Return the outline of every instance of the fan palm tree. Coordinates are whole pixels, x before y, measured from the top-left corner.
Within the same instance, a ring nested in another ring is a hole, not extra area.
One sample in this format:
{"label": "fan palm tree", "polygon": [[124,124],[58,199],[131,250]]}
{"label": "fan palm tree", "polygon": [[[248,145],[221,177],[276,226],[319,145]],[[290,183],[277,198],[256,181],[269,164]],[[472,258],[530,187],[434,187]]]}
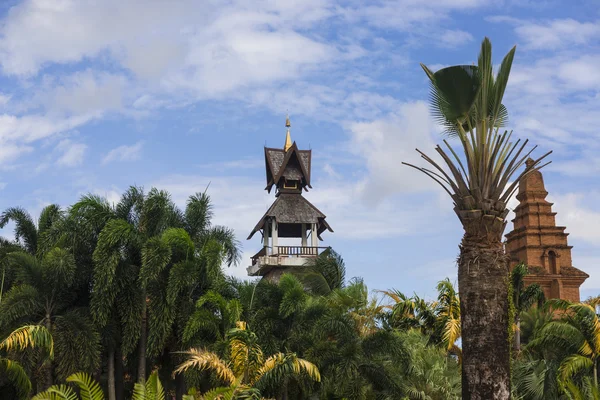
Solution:
{"label": "fan palm tree", "polygon": [[438,145],[435,150],[442,158],[447,168],[442,168],[435,160],[418,150],[423,159],[429,163],[432,169],[406,164],[426,174],[440,184],[453,200],[455,211],[464,229],[458,261],[458,279],[462,317],[463,375],[463,398],[484,399],[505,399],[510,397],[510,347],[508,343],[508,259],[504,252],[502,238],[508,213],[507,203],[517,188],[521,177],[542,167],[541,162],[550,153],[527,163],[522,173],[516,173],[534,149],[523,152],[528,142],[510,141],[511,133],[498,131],[507,122],[507,112],[502,103],[516,48],[511,49],[502,62],[496,76],[493,76],[491,44],[486,37],[482,43],[477,65],[465,65],[448,67],[435,72],[422,65],[431,83],[431,105],[435,116],[450,135],[456,137],[460,144],[462,158],[445,139],[446,150]]}
{"label": "fan palm tree", "polygon": [[523,262],[514,267],[511,273],[512,295],[512,300],[514,308],[514,350],[518,353],[521,349],[521,314],[529,309],[533,305],[536,303],[541,307],[545,299],[545,298],[542,288],[537,284],[532,284],[526,287],[525,284],[524,278],[528,273],[528,268]]}
{"label": "fan palm tree", "polygon": [[448,400],[460,398],[460,367],[456,360],[448,356],[444,350],[438,347],[428,345],[427,337],[412,331],[403,334],[410,352],[411,362],[403,382],[408,399],[412,400],[433,399]]}
{"label": "fan palm tree", "polygon": [[[310,379],[318,382],[321,378],[319,371],[315,365],[303,359],[299,358],[293,353],[277,353],[265,359],[262,350],[257,342],[258,339],[254,333],[246,329],[246,324],[238,321],[237,328],[230,331],[229,344],[229,362],[224,361],[216,354],[203,349],[191,349],[183,353],[189,358],[175,370],[174,374],[182,373],[189,369],[206,370],[213,371],[218,379],[230,385],[235,385],[242,392],[253,388],[262,389],[272,389],[282,384],[290,376],[305,374]],[[284,392],[282,398],[286,398]]]}
{"label": "fan palm tree", "polygon": [[19,328],[10,333],[7,337],[0,342],[0,369],[13,384],[17,389],[18,395],[22,398],[26,398],[31,390],[31,382],[26,372],[18,362],[8,358],[6,353],[17,351],[22,351],[29,348],[38,348],[44,350],[51,360],[53,357],[53,349],[54,349],[52,337],[50,333],[44,326],[38,325],[27,325]]}

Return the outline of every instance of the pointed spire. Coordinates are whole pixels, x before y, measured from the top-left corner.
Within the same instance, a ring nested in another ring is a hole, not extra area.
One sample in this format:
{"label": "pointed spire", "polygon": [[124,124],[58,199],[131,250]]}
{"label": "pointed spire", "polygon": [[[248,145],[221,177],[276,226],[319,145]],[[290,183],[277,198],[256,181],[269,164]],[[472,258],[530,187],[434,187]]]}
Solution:
{"label": "pointed spire", "polygon": [[286,138],[284,147],[284,151],[287,151],[290,147],[291,149],[292,144],[290,132],[291,123],[290,122],[289,116],[290,115],[286,116],[286,123],[285,125],[287,128]]}

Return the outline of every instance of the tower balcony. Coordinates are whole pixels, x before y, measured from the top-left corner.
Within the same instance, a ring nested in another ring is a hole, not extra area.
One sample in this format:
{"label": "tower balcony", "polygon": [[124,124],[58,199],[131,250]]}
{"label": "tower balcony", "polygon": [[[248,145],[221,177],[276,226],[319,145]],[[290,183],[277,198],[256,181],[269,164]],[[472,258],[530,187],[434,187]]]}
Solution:
{"label": "tower balcony", "polygon": [[248,275],[253,276],[263,276],[273,268],[282,267],[301,267],[311,260],[315,259],[321,252],[330,247],[306,246],[276,246],[274,247],[264,247],[256,254],[252,258],[252,265],[247,268]]}

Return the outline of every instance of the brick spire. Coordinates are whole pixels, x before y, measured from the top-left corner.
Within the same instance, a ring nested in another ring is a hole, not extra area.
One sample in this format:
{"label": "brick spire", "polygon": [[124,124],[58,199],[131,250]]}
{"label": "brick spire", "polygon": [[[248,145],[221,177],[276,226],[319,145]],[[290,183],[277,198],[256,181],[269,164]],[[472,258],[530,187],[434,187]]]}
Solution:
{"label": "brick spire", "polygon": [[[531,172],[521,179],[517,196],[520,204],[514,209],[515,217],[512,221],[514,225],[514,230],[506,235],[507,240],[505,244],[506,252],[510,257],[511,268],[522,262],[528,265],[530,273],[525,279],[527,284],[538,283],[542,288],[547,298],[559,298],[577,302],[580,301],[579,286],[590,276],[572,266],[571,249],[567,241],[568,234],[565,227],[556,226],[555,217],[556,213],[552,211],[552,204],[546,200],[547,194],[542,174],[538,169]],[[534,160],[528,159],[525,164],[530,164]]]}

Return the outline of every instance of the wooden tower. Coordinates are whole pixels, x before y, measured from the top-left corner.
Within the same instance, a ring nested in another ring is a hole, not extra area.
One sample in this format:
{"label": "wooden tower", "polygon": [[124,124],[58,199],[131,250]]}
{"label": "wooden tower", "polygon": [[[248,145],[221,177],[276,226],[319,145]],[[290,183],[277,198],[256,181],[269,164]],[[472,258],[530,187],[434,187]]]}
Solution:
{"label": "wooden tower", "polygon": [[[556,298],[577,302],[581,301],[579,287],[590,276],[582,271],[572,266],[571,249],[567,242],[567,234],[564,227],[556,227],[555,214],[552,210],[552,203],[546,201],[547,192],[545,188],[543,177],[541,171],[533,171],[521,179],[517,196],[519,204],[515,209],[514,230],[506,235],[505,249],[510,258],[511,268],[522,262],[528,266],[530,274],[525,277],[526,284],[537,283],[541,286],[547,299]],[[534,161],[530,159],[525,162],[529,165]]]}
{"label": "wooden tower", "polygon": [[[314,258],[325,248],[319,247],[320,235],[326,230],[333,231],[326,221],[326,216],[302,196],[302,192],[311,188],[311,150],[299,150],[295,142],[292,143],[290,133],[290,121],[287,117],[286,122],[287,130],[285,144],[283,149],[264,147],[267,185],[265,189],[270,193],[274,186],[276,199],[257,224],[249,235],[248,240],[252,238],[256,232],[260,232],[263,239],[263,248],[252,257],[252,265],[246,269],[250,276],[261,276],[276,282],[284,271],[296,267],[301,267]],[[282,245],[281,239],[292,239],[293,245]]]}

